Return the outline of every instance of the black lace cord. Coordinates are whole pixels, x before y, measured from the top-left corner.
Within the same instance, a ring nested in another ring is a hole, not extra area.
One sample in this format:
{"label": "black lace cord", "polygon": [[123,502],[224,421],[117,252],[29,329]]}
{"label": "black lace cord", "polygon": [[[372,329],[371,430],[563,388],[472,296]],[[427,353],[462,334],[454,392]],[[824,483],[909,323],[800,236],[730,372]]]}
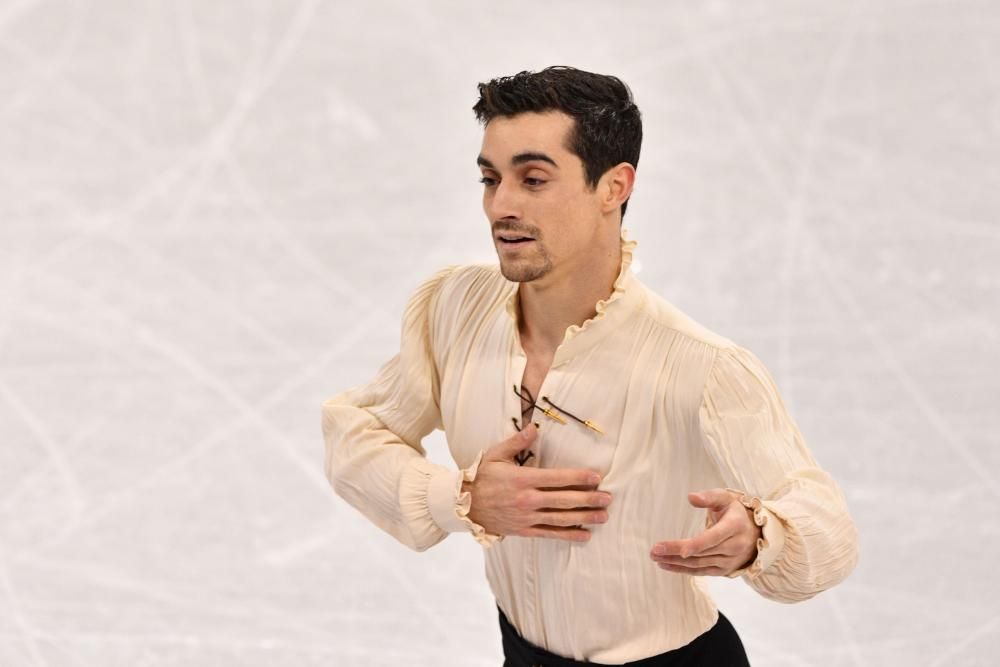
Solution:
{"label": "black lace cord", "polygon": [[[519,466],[523,466],[528,460],[534,456],[534,452],[530,450],[523,451],[514,456],[515,460]],[[515,427],[519,432],[522,430],[516,418],[512,417],[512,421]],[[522,411],[522,420],[525,413]],[[536,422],[536,428],[540,425]]]}
{"label": "black lace cord", "polygon": [[553,408],[583,424],[585,423],[585,420],[581,419],[564,409],[556,405],[546,396],[541,399],[550,404]]}
{"label": "black lace cord", "polygon": [[[512,417],[512,421],[516,429],[516,430],[521,431],[522,429],[518,422],[516,418]],[[541,427],[539,423],[535,422],[535,427]],[[522,416],[523,418],[523,414],[522,412]]]}
{"label": "black lace cord", "polygon": [[[514,391],[521,399],[529,402],[529,408],[522,411],[522,420],[525,413],[529,411],[532,407],[540,409],[547,416],[565,425],[566,421],[550,410],[536,403],[530,391],[525,388],[521,390],[528,395],[525,397],[515,384]],[[547,403],[560,412],[577,421],[592,430],[603,435],[604,433],[595,423],[590,420],[584,420],[561,408],[555,404],[547,396],[541,398]]]}
{"label": "black lace cord", "polygon": [[529,402],[529,408],[522,409],[522,419],[527,412],[532,408],[536,408],[552,419],[562,424],[568,423],[560,416],[551,410],[536,403],[530,391],[525,388],[522,391],[528,395],[526,396],[519,391],[516,385],[513,387],[515,393],[523,400]]}
{"label": "black lace cord", "polygon": [[588,428],[602,435],[605,433],[593,422],[594,421],[581,419],[556,405],[545,395],[542,399],[556,409],[579,422]]}

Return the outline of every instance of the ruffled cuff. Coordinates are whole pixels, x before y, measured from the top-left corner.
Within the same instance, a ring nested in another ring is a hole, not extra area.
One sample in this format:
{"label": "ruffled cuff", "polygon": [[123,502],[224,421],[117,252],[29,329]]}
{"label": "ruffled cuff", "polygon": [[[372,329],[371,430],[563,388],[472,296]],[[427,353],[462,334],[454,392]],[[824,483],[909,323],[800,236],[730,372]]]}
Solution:
{"label": "ruffled cuff", "polygon": [[467,531],[471,533],[475,540],[485,547],[490,547],[494,543],[503,539],[503,536],[488,533],[482,526],[472,521],[468,516],[471,506],[471,492],[462,492],[462,482],[474,480],[485,452],[481,450],[472,464],[463,470],[449,470],[445,473],[432,476],[427,485],[427,503],[431,517],[440,528],[450,533]]}
{"label": "ruffled cuff", "polygon": [[779,518],[764,505],[760,498],[748,496],[745,492],[727,487],[728,491],[739,494],[739,500],[744,507],[752,510],[755,524],[762,528],[762,535],[757,541],[757,555],[752,563],[727,575],[731,579],[745,574],[750,580],[755,579],[775,561],[783,548],[785,540],[785,530]]}

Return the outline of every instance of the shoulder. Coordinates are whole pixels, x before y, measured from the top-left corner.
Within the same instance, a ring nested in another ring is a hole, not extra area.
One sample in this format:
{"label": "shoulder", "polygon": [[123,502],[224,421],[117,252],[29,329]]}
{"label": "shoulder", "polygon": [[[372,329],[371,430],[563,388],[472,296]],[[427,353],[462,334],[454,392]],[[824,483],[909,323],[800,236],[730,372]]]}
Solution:
{"label": "shoulder", "polygon": [[692,375],[692,386],[700,386],[700,400],[709,395],[717,406],[728,405],[730,411],[735,411],[738,405],[740,412],[763,410],[765,404],[781,404],[781,398],[773,376],[760,356],[746,346],[736,342],[702,324],[673,304],[645,287],[647,315],[661,328],[681,338],[686,344],[672,346],[689,352],[687,360],[675,362],[677,366],[690,368]]}
{"label": "shoulder", "polygon": [[755,393],[760,394],[762,389],[775,394],[776,388],[772,377],[762,360],[750,349],[704,324],[646,286],[642,286],[644,301],[643,313],[663,352],[665,366],[669,366],[680,380],[673,388],[683,404],[700,404],[706,395]]}
{"label": "shoulder", "polygon": [[734,341],[710,328],[642,283],[636,283],[643,293],[643,312],[651,323],[652,328],[665,335],[681,338],[690,344],[701,348],[712,357],[720,351],[739,347]]}
{"label": "shoulder", "polygon": [[502,275],[497,264],[460,264],[450,266],[443,270],[446,274],[443,279],[440,286],[440,300],[452,308],[460,308],[464,305],[473,302],[480,301],[485,297],[497,295],[510,289],[511,284]]}
{"label": "shoulder", "polygon": [[429,276],[422,279],[409,298],[411,302],[423,302],[437,312],[443,309],[449,311],[460,307],[467,301],[476,299],[486,293],[499,293],[510,284],[503,277],[497,265],[479,264],[452,264],[439,269]]}
{"label": "shoulder", "polygon": [[411,304],[422,302],[421,313],[438,346],[446,346],[470,323],[481,321],[495,311],[502,310],[504,302],[515,286],[504,278],[497,265],[481,264],[456,264],[444,267],[422,282],[411,299]]}

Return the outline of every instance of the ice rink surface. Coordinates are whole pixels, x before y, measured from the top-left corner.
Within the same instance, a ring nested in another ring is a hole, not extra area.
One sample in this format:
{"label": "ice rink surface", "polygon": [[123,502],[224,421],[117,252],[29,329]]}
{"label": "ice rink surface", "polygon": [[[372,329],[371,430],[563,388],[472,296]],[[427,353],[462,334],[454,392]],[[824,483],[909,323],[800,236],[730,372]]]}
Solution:
{"label": "ice rink surface", "polygon": [[[844,584],[796,606],[765,601],[739,580],[711,580],[716,601],[740,632],[755,667],[948,666],[995,665],[1000,647],[1000,510],[1000,5],[991,1],[424,2],[50,1],[0,2],[0,666],[498,666],[502,660],[495,608],[484,577],[481,547],[459,533],[422,554],[407,550],[334,495],[324,475],[319,404],[334,393],[366,381],[398,350],[402,305],[419,282],[446,264],[495,260],[474,163],[482,133],[471,112],[479,80],[560,63],[616,75],[628,83],[644,116],[645,142],[625,226],[638,241],[639,279],[702,323],[754,351],[766,363],[818,461],[840,482],[860,532],[860,565]],[[425,442],[432,460],[451,464],[442,432]]]}

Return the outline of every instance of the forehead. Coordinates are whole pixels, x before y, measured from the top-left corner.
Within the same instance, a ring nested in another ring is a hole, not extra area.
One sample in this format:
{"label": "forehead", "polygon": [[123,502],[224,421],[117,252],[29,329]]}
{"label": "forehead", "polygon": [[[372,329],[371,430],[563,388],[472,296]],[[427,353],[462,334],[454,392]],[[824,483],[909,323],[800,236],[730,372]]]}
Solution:
{"label": "forehead", "polygon": [[559,111],[539,112],[525,112],[512,117],[497,117],[490,121],[484,131],[482,146],[482,155],[490,159],[494,164],[507,163],[511,155],[527,151],[544,152],[554,157],[558,154],[565,157],[570,154],[565,145],[567,136],[573,126],[573,118]]}

